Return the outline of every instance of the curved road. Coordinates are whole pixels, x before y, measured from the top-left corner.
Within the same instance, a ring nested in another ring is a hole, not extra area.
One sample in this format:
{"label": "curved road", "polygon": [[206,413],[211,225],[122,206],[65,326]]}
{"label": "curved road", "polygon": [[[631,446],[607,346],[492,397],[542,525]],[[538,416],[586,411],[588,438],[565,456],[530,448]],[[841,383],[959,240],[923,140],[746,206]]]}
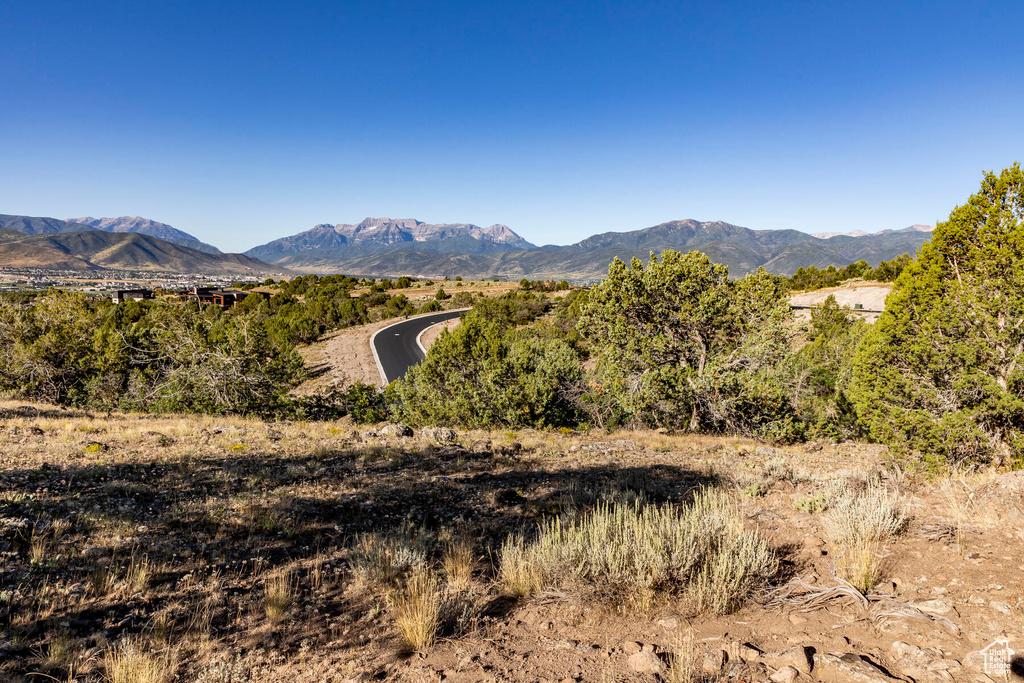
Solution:
{"label": "curved road", "polygon": [[385,385],[402,377],[409,368],[423,360],[424,354],[416,340],[422,331],[435,324],[459,317],[469,309],[461,309],[425,315],[401,321],[377,331],[371,336],[370,343],[377,366]]}

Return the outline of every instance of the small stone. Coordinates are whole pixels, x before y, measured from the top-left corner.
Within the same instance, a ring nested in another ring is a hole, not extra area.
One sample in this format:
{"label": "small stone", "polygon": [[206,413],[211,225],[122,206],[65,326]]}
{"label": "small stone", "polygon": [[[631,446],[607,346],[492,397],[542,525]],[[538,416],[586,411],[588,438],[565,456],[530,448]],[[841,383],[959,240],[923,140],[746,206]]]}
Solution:
{"label": "small stone", "polygon": [[948,614],[951,610],[950,605],[945,601],[937,599],[929,599],[925,600],[916,600],[911,604],[921,611],[934,614]]}
{"label": "small stone", "polygon": [[384,437],[405,438],[412,437],[414,433],[410,427],[401,423],[390,423],[381,428],[380,433]]}
{"label": "small stone", "polygon": [[449,428],[443,427],[438,428],[423,430],[423,434],[429,439],[441,444],[450,444],[456,442],[457,434]]}
{"label": "small stone", "polygon": [[777,683],[792,683],[799,677],[800,673],[798,670],[790,666],[785,666],[774,673],[770,677],[771,680]]}
{"label": "small stone", "polygon": [[667,630],[672,630],[678,628],[678,620],[675,618],[665,618],[657,620],[656,624]]}
{"label": "small stone", "polygon": [[797,646],[779,653],[767,654],[763,656],[764,661],[770,665],[779,668],[787,666],[797,669],[801,673],[809,674],[813,669],[814,664],[812,651],[807,647]]}
{"label": "small stone", "polygon": [[639,652],[630,656],[628,661],[630,666],[635,672],[640,673],[656,674],[661,672],[665,668],[660,660],[654,653],[648,652]]}
{"label": "small stone", "polygon": [[760,658],[762,653],[759,649],[748,643],[738,645],[737,651],[739,658],[744,662],[757,662]]}
{"label": "small stone", "polygon": [[728,654],[723,650],[719,649],[710,651],[705,654],[702,664],[702,668],[705,673],[712,674],[718,674],[723,671],[728,660]]}
{"label": "small stone", "polygon": [[804,617],[795,614],[791,614],[789,617],[789,621],[794,625],[800,625],[805,623],[809,620]]}
{"label": "small stone", "polygon": [[1000,601],[993,601],[995,600],[989,602],[989,606],[992,610],[1005,615],[1012,615],[1013,609],[1008,603]]}
{"label": "small stone", "polygon": [[879,668],[855,653],[846,653],[841,655],[833,654],[827,654],[821,657],[820,664],[820,675],[827,680],[841,680],[853,683],[888,683],[895,680]]}
{"label": "small stone", "polygon": [[514,441],[500,443],[495,450],[499,455],[510,456],[518,454],[522,451],[522,444]]}
{"label": "small stone", "polygon": [[623,651],[627,654],[633,654],[641,652],[643,649],[643,644],[639,642],[633,641],[625,641],[622,645]]}

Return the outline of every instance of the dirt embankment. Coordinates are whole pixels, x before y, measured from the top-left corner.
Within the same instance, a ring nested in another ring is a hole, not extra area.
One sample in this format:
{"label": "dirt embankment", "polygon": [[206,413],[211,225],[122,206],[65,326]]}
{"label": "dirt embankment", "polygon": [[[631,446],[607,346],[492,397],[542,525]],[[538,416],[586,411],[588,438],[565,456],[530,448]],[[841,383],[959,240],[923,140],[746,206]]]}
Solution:
{"label": "dirt embankment", "polygon": [[812,306],[821,305],[830,295],[835,297],[839,305],[854,308],[859,304],[864,310],[873,311],[880,311],[884,310],[886,298],[892,289],[892,283],[855,282],[836,287],[832,287],[794,295],[790,298],[791,305],[806,306]]}
{"label": "dirt embankment", "polygon": [[451,330],[458,326],[460,319],[456,319],[436,324],[424,331],[420,337],[420,343],[424,349],[429,349],[440,335],[442,331],[446,329]]}

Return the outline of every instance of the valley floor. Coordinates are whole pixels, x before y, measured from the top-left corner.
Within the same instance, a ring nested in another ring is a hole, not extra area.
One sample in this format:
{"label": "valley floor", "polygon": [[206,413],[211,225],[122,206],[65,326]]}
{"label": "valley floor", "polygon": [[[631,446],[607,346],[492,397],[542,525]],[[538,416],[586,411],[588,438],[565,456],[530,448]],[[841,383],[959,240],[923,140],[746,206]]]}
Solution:
{"label": "valley floor", "polygon": [[[927,477],[892,465],[884,447],[859,444],[810,444],[776,449],[745,440],[654,433],[422,432],[408,438],[342,422],[273,424],[237,418],[101,415],[8,401],[0,408],[0,680],[101,680],[128,660],[183,681],[493,681],[794,680],[856,681],[1003,681],[986,668],[983,649],[998,640],[1024,653],[1024,480],[1019,472]],[[498,551],[505,537],[589,500],[626,495],[656,503],[684,501],[697,487],[721,487],[733,493],[746,525],[764,532],[783,562],[778,587],[799,576],[810,588],[836,586],[834,553],[813,500],[841,477],[857,483],[877,477],[897,494],[912,516],[909,530],[888,548],[883,581],[867,605],[833,591],[811,606],[767,596],[728,616],[697,615],[682,597],[659,599],[641,610],[568,591],[515,599],[494,580]],[[403,649],[395,628],[393,595],[358,572],[358,539],[412,531],[434,563],[447,541],[469,542],[476,569],[457,595],[463,608],[436,644],[417,653]],[[695,663],[692,677],[666,667],[673,659]]]}

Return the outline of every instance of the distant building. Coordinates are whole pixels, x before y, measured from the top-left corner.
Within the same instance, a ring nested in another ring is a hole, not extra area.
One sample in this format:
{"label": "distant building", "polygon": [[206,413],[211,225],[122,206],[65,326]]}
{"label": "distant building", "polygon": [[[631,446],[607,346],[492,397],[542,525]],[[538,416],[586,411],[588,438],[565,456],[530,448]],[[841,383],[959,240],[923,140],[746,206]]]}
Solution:
{"label": "distant building", "polygon": [[[221,288],[207,287],[194,287],[192,290],[179,294],[178,298],[183,301],[197,301],[201,303],[218,305],[225,309],[228,309],[248,296],[251,293],[235,290],[226,290]],[[261,292],[253,292],[252,294],[269,297],[269,294]]]}
{"label": "distant building", "polygon": [[148,300],[153,299],[153,291],[148,289],[134,289],[130,290],[118,290],[112,293],[111,298],[114,304],[119,304],[130,300],[137,301]]}

